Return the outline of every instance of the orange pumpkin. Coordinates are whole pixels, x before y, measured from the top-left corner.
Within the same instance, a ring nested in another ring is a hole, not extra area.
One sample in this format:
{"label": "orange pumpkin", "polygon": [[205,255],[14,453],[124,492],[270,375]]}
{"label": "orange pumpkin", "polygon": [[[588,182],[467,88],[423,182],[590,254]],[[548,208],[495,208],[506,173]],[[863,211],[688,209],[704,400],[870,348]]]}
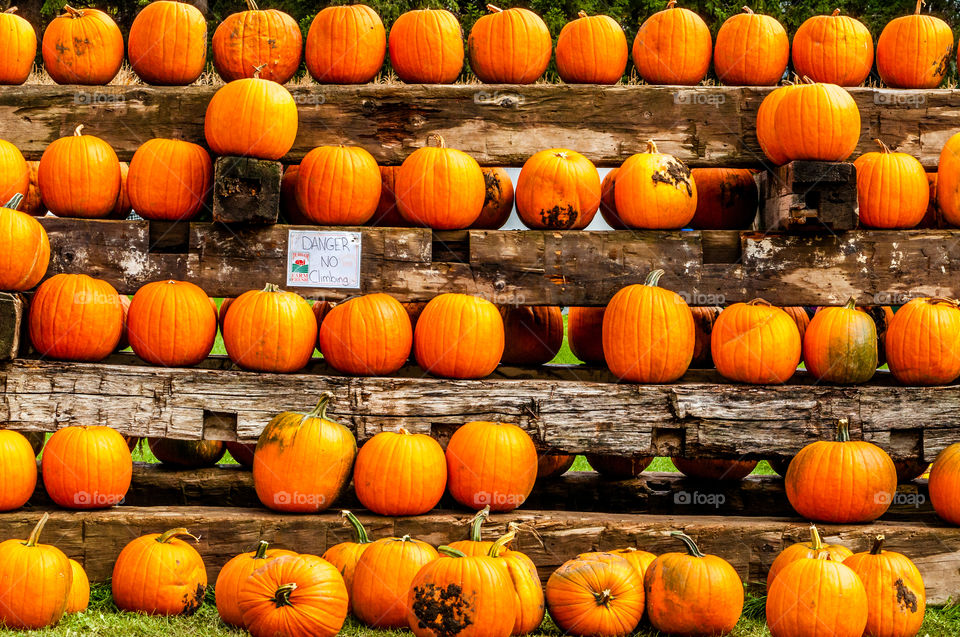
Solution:
{"label": "orange pumpkin", "polygon": [[882,81],[891,88],[912,89],[929,89],[938,87],[949,68],[954,43],[952,30],[946,22],[932,15],[921,15],[923,0],[917,0],[915,14],[897,18],[887,23],[877,40],[876,57],[877,71]]}
{"label": "orange pumpkin", "polygon": [[711,59],[713,43],[709,28],[700,16],[688,9],[675,7],[677,0],[668,0],[666,9],[653,14],[640,26],[633,44],[633,59],[640,77],[649,84],[682,85],[698,85],[708,71]]}
{"label": "orange pumpkin", "polygon": [[577,456],[570,454],[538,454],[537,481],[542,481],[551,480],[559,477],[566,473],[572,466]]}
{"label": "orange pumpkin", "polygon": [[852,297],[845,306],[824,308],[816,313],[810,322],[803,339],[804,360],[806,368],[816,379],[839,384],[854,384],[868,382],[876,372],[878,360],[878,342],[875,322],[868,314],[856,308],[855,301]]}
{"label": "orange pumpkin", "polygon": [[[207,42],[207,23],[201,11],[190,4],[168,0],[155,0],[142,9],[131,24],[128,40],[128,60],[136,73],[146,84],[181,86],[191,84],[198,79],[206,64]],[[231,104],[231,114],[236,125],[236,105],[244,102],[236,101]],[[234,135],[239,129],[233,128]]]}
{"label": "orange pumpkin", "polygon": [[[277,160],[290,151],[295,140],[298,128],[297,106],[292,96],[286,88],[272,81],[255,77],[236,80],[219,88],[210,101],[206,110],[204,127],[206,140],[211,150],[218,155],[245,156],[268,160]],[[236,104],[244,104],[244,109],[238,113]]]}
{"label": "orange pumpkin", "polygon": [[56,547],[39,543],[39,537],[50,516],[45,512],[26,540],[10,539],[0,543],[0,624],[9,629],[38,629],[54,625],[60,620],[66,609],[72,584],[72,568],[67,557]]}
{"label": "orange pumpkin", "polygon": [[685,227],[691,220],[696,212],[698,196],[695,182],[688,167],[671,155],[659,153],[656,144],[650,139],[645,152],[631,155],[617,171],[614,191],[616,215],[627,228],[648,229],[677,229]]}
{"label": "orange pumpkin", "polygon": [[556,64],[558,73],[563,81],[570,84],[616,84],[624,74],[628,57],[627,41],[622,27],[612,18],[606,15],[588,16],[586,12],[580,11],[576,19],[564,25],[558,37],[556,45]]}
{"label": "orange pumpkin", "polygon": [[82,612],[86,610],[89,604],[90,590],[89,580],[82,566],[76,560],[68,559],[72,572],[72,581],[65,612],[68,614]]}
{"label": "orange pumpkin", "polygon": [[37,480],[37,471],[36,456],[30,443],[24,435],[15,431],[0,428],[0,484],[4,486],[0,491],[0,511],[10,511],[22,507],[33,494]]}
{"label": "orange pumpkin", "polygon": [[766,602],[766,614],[767,624],[773,637],[798,637],[823,634],[833,637],[863,637],[868,615],[868,601],[865,589],[859,578],[853,570],[841,563],[833,560],[825,553],[818,557],[799,559],[784,568],[770,587]]}
{"label": "orange pumpkin", "polygon": [[711,339],[711,353],[716,368],[724,378],[738,382],[757,384],[783,384],[794,374],[800,361],[802,350],[802,341],[796,324],[792,318],[780,308],[773,307],[761,299],[755,299],[747,303],[737,303],[724,309],[714,323]]}
{"label": "orange pumpkin", "polygon": [[355,5],[326,7],[318,13],[311,24],[307,37],[305,59],[308,72],[318,83],[341,84],[360,84],[369,82],[379,73],[385,59],[386,47],[386,38],[384,26],[379,15],[367,5]]}
{"label": "orange pumpkin", "polygon": [[786,86],[782,86],[772,91],[766,95],[757,111],[756,126],[756,134],[758,142],[762,150],[771,163],[778,166],[788,163],[789,157],[781,145],[782,139],[776,128],[776,116],[779,106],[789,91],[795,88],[791,83]]}
{"label": "orange pumpkin", "polygon": [[926,604],[925,588],[921,574],[913,562],[901,553],[881,550],[885,537],[878,535],[870,551],[857,553],[845,559],[843,563],[857,574],[865,588],[868,605],[866,635],[878,637],[912,637],[918,634],[924,617]]}
{"label": "orange pumpkin", "polygon": [[505,333],[504,350],[501,362],[508,365],[541,365],[550,362],[557,354],[562,346],[564,329],[562,311],[558,306],[515,306],[500,308]]}
{"label": "orange pumpkin", "polygon": [[569,307],[567,315],[567,333],[570,350],[578,359],[592,365],[602,365],[606,363],[603,352],[602,329],[605,307]]}
{"label": "orange pumpkin", "polygon": [[811,541],[792,544],[781,551],[772,563],[766,579],[767,591],[781,571],[789,565],[801,559],[816,559],[825,554],[832,560],[836,562],[842,562],[854,553],[848,548],[838,544],[824,544],[816,526],[811,524],[810,529]]}
{"label": "orange pumpkin", "polygon": [[794,321],[797,327],[802,342],[804,338],[806,330],[810,322],[810,318],[805,308],[801,306],[785,306],[780,308],[789,315]]}
{"label": "orange pumpkin", "polygon": [[466,379],[482,378],[492,373],[500,362],[504,349],[504,327],[500,313],[492,303],[481,298],[462,294],[447,293],[439,295],[430,301],[419,316],[414,333],[414,352],[418,365],[431,374],[442,377]]}
{"label": "orange pumpkin", "polygon": [[362,523],[349,511],[343,510],[341,514],[353,528],[357,538],[357,542],[342,542],[327,548],[322,557],[333,565],[342,574],[348,593],[348,608],[352,610],[353,586],[353,581],[358,561],[365,550],[372,544]]}
{"label": "orange pumpkin", "polygon": [[507,221],[513,211],[514,203],[514,189],[513,184],[507,172],[503,168],[495,167],[491,168],[481,167],[485,182],[485,196],[480,215],[470,226],[471,229],[485,229],[496,230],[501,228]]}
{"label": "orange pumpkin", "polygon": [[205,205],[212,185],[213,167],[208,153],[200,146],[186,141],[167,139],[151,139],[141,145],[135,153],[130,164],[127,182],[127,192],[131,205],[141,217],[151,220],[172,221],[189,220],[196,216]]}
{"label": "orange pumpkin", "polygon": [[935,197],[944,221],[951,226],[960,226],[960,132],[948,139],[939,157],[938,170],[935,181],[936,197]]}
{"label": "orange pumpkin", "polygon": [[936,512],[941,518],[954,525],[960,525],[960,500],[957,496],[957,490],[960,485],[960,443],[955,443],[940,451],[930,471],[929,480],[929,493],[931,502]]}
{"label": "orange pumpkin", "polygon": [[[25,213],[32,216],[42,216],[47,211],[43,207],[39,188],[38,175],[39,161],[28,161],[27,163],[29,174],[29,184],[22,204],[19,209]],[[7,142],[0,141],[0,147]],[[121,161],[121,169],[124,164]]]}
{"label": "orange pumpkin", "polygon": [[697,306],[690,307],[694,319],[695,341],[693,355],[690,366],[693,369],[709,369],[714,367],[711,350],[711,340],[714,323],[722,311],[721,307]]}
{"label": "orange pumpkin", "polygon": [[622,380],[638,383],[664,383],[676,381],[686,372],[692,359],[694,344],[694,324],[692,314],[685,301],[677,293],[658,287],[658,281],[665,271],[658,269],[648,275],[643,285],[627,286],[616,293],[607,305],[603,320],[602,334],[604,357],[612,373]]}
{"label": "orange pumpkin", "polygon": [[537,472],[537,451],[529,435],[516,425],[490,422],[470,422],[460,427],[451,437],[446,449],[447,476],[450,495],[459,503],[476,511],[488,505],[492,511],[510,511],[522,505],[533,489]]}
{"label": "orange pumpkin", "polygon": [[690,222],[690,228],[703,230],[724,229],[749,229],[756,217],[759,197],[757,185],[754,177],[755,171],[751,169],[707,168],[693,168],[690,174],[697,187],[697,201],[695,213]]}
{"label": "orange pumpkin", "polygon": [[881,140],[877,139],[882,151],[862,154],[855,162],[858,198],[859,218],[861,223],[869,227],[887,229],[916,227],[924,217],[928,208],[930,188],[926,173],[921,163],[909,154],[892,152]]}
{"label": "orange pumpkin", "polygon": [[262,291],[254,290],[246,292],[234,301],[224,319],[223,332],[224,345],[230,359],[245,370],[283,373],[297,371],[306,366],[312,356],[317,338],[317,320],[309,303],[297,294],[280,290],[276,285],[268,284]]}
{"label": "orange pumpkin", "polygon": [[133,210],[129,195],[129,190],[127,184],[129,172],[129,164],[126,162],[120,162],[120,174],[121,178],[120,185],[120,190],[112,211],[108,214],[107,218],[117,220],[127,220]]}
{"label": "orange pumpkin", "polygon": [[423,434],[413,434],[402,428],[397,432],[385,431],[377,434],[365,443],[358,453],[353,479],[357,497],[363,506],[377,514],[392,516],[422,515],[435,507],[444,493],[447,481],[447,467],[443,449],[431,436]]}
{"label": "orange pumpkin", "polygon": [[960,307],[956,300],[936,298],[915,298],[900,308],[890,321],[885,336],[885,349],[887,362],[890,370],[898,381],[907,385],[940,385],[952,383],[960,374]]}
{"label": "orange pumpkin", "polygon": [[619,168],[612,168],[605,175],[601,183],[601,190],[600,211],[603,219],[615,230],[620,230],[627,229],[627,227],[617,213],[615,196],[616,176]]}
{"label": "orange pumpkin", "polygon": [[150,283],[140,288],[132,299],[127,320],[127,332],[131,347],[138,356],[151,364],[169,367],[185,367],[195,365],[208,357],[215,341],[217,332],[217,314],[205,292],[193,283],[169,280]]}
{"label": "orange pumpkin", "polygon": [[636,456],[630,457],[614,455],[587,454],[586,458],[591,467],[605,478],[613,480],[625,480],[639,477],[642,473],[653,461],[653,456]]}
{"label": "orange pumpkin", "polygon": [[6,202],[18,194],[26,197],[30,183],[30,171],[26,161],[18,148],[5,140],[0,140],[0,201]]}
{"label": "orange pumpkin", "polygon": [[465,228],[477,221],[483,208],[485,197],[485,179],[479,165],[473,158],[459,150],[446,148],[444,140],[440,135],[431,134],[430,138],[437,141],[438,147],[426,146],[415,151],[404,160],[395,178],[395,195],[400,213],[410,224],[444,230]]}
{"label": "orange pumpkin", "polygon": [[240,554],[230,559],[221,569],[217,577],[215,588],[216,607],[220,618],[228,625],[244,628],[243,615],[238,604],[240,590],[252,574],[265,565],[269,561],[282,556],[295,556],[294,552],[281,549],[269,549],[269,543],[261,540],[254,551]]}
{"label": "orange pumpkin", "polygon": [[227,82],[243,78],[252,78],[257,71],[262,78],[284,84],[291,79],[299,67],[303,45],[299,24],[288,14],[275,9],[260,10],[254,0],[246,0],[248,10],[232,14],[222,21],[213,34],[212,41],[213,61],[219,75]]}
{"label": "orange pumpkin", "polygon": [[115,506],[122,502],[130,486],[132,474],[131,454],[124,437],[111,428],[103,426],[69,426],[55,432],[47,442],[42,458],[42,472],[44,487],[48,495],[59,506],[70,509],[97,509]]}
{"label": "orange pumpkin", "polygon": [[370,225],[384,227],[407,227],[411,225],[401,214],[398,207],[395,191],[395,182],[400,167],[394,166],[380,166],[381,192],[377,207],[373,217],[370,221]]}
{"label": "orange pumpkin", "polygon": [[298,208],[310,222],[326,225],[362,225],[371,219],[376,211],[381,194],[381,175],[375,159],[369,152],[359,147],[345,147],[341,145],[314,148],[305,156],[300,165],[296,185],[296,197]]}
{"label": "orange pumpkin", "polygon": [[364,550],[357,563],[352,590],[353,612],[359,620],[370,627],[384,629],[408,627],[407,616],[407,605],[409,592],[415,577],[422,567],[439,558],[438,552],[430,545],[407,536],[400,538],[384,538],[373,543]]}
{"label": "orange pumpkin", "polygon": [[585,637],[610,637],[632,634],[644,613],[645,597],[643,581],[634,566],[622,556],[610,553],[589,553],[569,560],[551,574],[546,585],[546,604],[551,617],[560,629],[567,634]]}
{"label": "orange pumpkin", "polygon": [[22,17],[15,15],[17,7],[11,7],[0,14],[0,51],[3,51],[3,57],[0,63],[0,85],[19,85],[24,83],[30,75],[36,58],[37,40],[36,34],[32,25]]}
{"label": "orange pumpkin", "polygon": [[469,35],[467,44],[471,69],[481,81],[487,83],[530,84],[542,76],[551,60],[552,40],[547,26],[539,16],[528,9],[517,7],[504,10],[487,3],[488,14],[481,16],[475,23]]}
{"label": "orange pumpkin", "polygon": [[463,66],[464,51],[462,30],[456,16],[444,9],[424,9],[409,11],[400,15],[392,25],[389,36],[389,53],[391,65],[399,78],[406,83],[450,84],[454,82],[460,74]]}
{"label": "orange pumpkin", "polygon": [[83,128],[82,124],[75,129],[74,135],[57,139],[48,146],[42,155],[38,169],[38,181],[44,204],[55,215],[63,217],[100,218],[109,215],[114,208],[120,193],[120,183],[121,179],[119,161],[112,147],[106,142],[96,136],[80,134]]}
{"label": "orange pumpkin", "polygon": [[858,86],[866,80],[872,68],[874,60],[874,49],[873,38],[866,26],[854,18],[840,15],[840,9],[836,9],[830,16],[812,16],[801,24],[794,35],[792,47],[792,59],[794,70],[799,77],[809,77],[814,81],[835,84],[841,86]]}
{"label": "orange pumpkin", "polygon": [[42,53],[44,68],[54,81],[59,84],[105,85],[111,82],[119,70],[124,59],[124,42],[120,29],[109,15],[99,10],[90,8],[78,9],[65,5],[62,14],[56,17],[47,25],[42,42]]}
{"label": "orange pumpkin", "polygon": [[470,556],[488,554],[493,545],[493,541],[484,541],[482,538],[482,528],[484,523],[488,520],[491,506],[487,505],[480,509],[468,523],[469,529],[469,539],[450,542],[448,546],[453,549],[460,551]]}
{"label": "orange pumpkin", "polygon": [[506,568],[518,604],[511,635],[526,635],[535,631],[541,626],[545,613],[545,601],[543,588],[536,566],[525,553],[507,548],[515,537],[519,528],[518,523],[510,523],[506,534],[497,539],[490,548],[489,555]]}
{"label": "orange pumpkin", "polygon": [[782,79],[789,60],[790,48],[788,36],[782,25],[773,17],[754,13],[749,7],[744,7],[743,12],[727,19],[718,31],[714,53],[714,69],[721,83],[734,86],[773,86]]}
{"label": "orange pumpkin", "polygon": [[332,308],[324,317],[319,332],[319,348],[327,362],[336,370],[353,375],[388,375],[396,371],[408,360],[412,345],[413,334],[408,313],[397,300],[387,294],[377,293],[353,298]]}
{"label": "orange pumpkin", "polygon": [[38,289],[30,306],[29,328],[31,341],[35,349],[43,355],[54,359],[96,363],[115,351],[123,330],[122,311],[118,294],[109,283],[81,274],[57,274],[44,282]]}
{"label": "orange pumpkin", "polygon": [[175,528],[160,534],[148,534],[135,539],[126,545],[118,557],[113,570],[112,583],[113,600],[120,610],[157,615],[191,615],[203,604],[207,583],[207,574],[199,552],[177,536],[186,536],[200,541],[183,528]]}
{"label": "orange pumpkin", "polygon": [[13,292],[22,292],[30,289],[38,283],[46,273],[50,258],[50,250],[49,239],[43,226],[32,217],[15,209],[22,199],[21,194],[16,194],[0,210],[0,289]]}
{"label": "orange pumpkin", "polygon": [[861,120],[856,102],[845,89],[831,84],[809,83],[787,88],[776,107],[772,120],[772,130],[765,130],[764,135],[778,139],[778,146],[786,160],[844,161],[854,152],[859,141]]}
{"label": "orange pumpkin", "polygon": [[591,222],[600,206],[601,184],[598,172],[592,163],[580,153],[565,149],[551,149],[537,152],[525,162],[517,182],[516,195],[517,211],[523,224],[532,229],[582,229]]}
{"label": "orange pumpkin", "polygon": [[753,460],[700,459],[691,459],[680,457],[673,457],[672,461],[677,469],[685,475],[692,478],[711,481],[722,480],[738,481],[749,475],[757,467],[757,461]]}

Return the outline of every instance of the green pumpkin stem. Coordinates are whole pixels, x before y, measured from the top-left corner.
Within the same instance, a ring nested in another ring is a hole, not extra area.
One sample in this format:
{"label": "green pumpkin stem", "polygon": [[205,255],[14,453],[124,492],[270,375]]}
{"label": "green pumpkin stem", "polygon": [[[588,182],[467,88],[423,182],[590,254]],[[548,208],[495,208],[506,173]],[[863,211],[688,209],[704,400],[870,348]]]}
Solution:
{"label": "green pumpkin stem", "polygon": [[255,1],[256,0],[246,0],[246,4],[249,11],[257,11],[260,9]]}
{"label": "green pumpkin stem", "polygon": [[267,551],[269,547],[269,543],[263,540],[261,540],[258,544],[255,550],[253,558],[255,560],[261,560],[265,559]]}
{"label": "green pumpkin stem", "polygon": [[156,541],[161,544],[166,543],[178,536],[187,536],[193,539],[194,541],[199,542],[199,537],[191,534],[189,532],[186,528],[175,528],[164,532],[157,537]]}
{"label": "green pumpkin stem", "polygon": [[24,546],[31,547],[37,546],[41,532],[50,518],[49,512],[45,512],[31,532],[27,540],[23,544]]}
{"label": "green pumpkin stem", "polygon": [[837,435],[836,440],[839,442],[850,442],[849,423],[847,417],[838,419],[837,431]]}
{"label": "green pumpkin stem", "polygon": [[812,550],[818,553],[823,550],[824,546],[818,530],[815,525],[811,524],[810,528],[811,542],[811,546]]}
{"label": "green pumpkin stem", "polygon": [[488,553],[489,557],[498,557],[501,551],[506,548],[507,545],[515,539],[517,530],[515,526],[511,526],[508,532],[496,540],[492,545]]}
{"label": "green pumpkin stem", "polygon": [[658,286],[659,280],[666,272],[662,269],[657,269],[650,272],[647,276],[644,282],[644,285],[653,287]]}
{"label": "green pumpkin stem", "polygon": [[478,542],[482,541],[482,534],[481,532],[482,526],[489,516],[490,510],[490,506],[488,505],[481,510],[477,512],[475,516],[471,520],[469,524],[469,541]]}
{"label": "green pumpkin stem", "polygon": [[267,292],[276,293],[281,291],[278,285],[273,283],[267,283],[262,291]]}
{"label": "green pumpkin stem", "polygon": [[689,554],[694,557],[702,558],[706,556],[701,552],[692,538],[680,531],[673,531],[670,535],[679,539],[685,544]]}
{"label": "green pumpkin stem", "polygon": [[882,547],[885,537],[882,533],[876,536],[873,546],[870,551],[870,555],[880,555],[882,552]]}
{"label": "green pumpkin stem", "polygon": [[17,193],[12,196],[10,200],[5,203],[3,207],[9,209],[18,210],[20,205],[22,202],[24,197],[21,193]]}
{"label": "green pumpkin stem", "polygon": [[856,309],[856,301],[854,297],[850,297],[844,306],[844,309]]}
{"label": "green pumpkin stem", "polygon": [[442,545],[436,550],[440,553],[449,557],[458,558],[464,558],[468,556],[465,553],[459,550],[446,545]]}
{"label": "green pumpkin stem", "polygon": [[341,510],[341,516],[346,519],[353,528],[356,534],[358,544],[365,544],[372,543],[365,528],[361,522],[348,510]]}
{"label": "green pumpkin stem", "polygon": [[277,588],[275,595],[272,601],[275,603],[276,608],[293,605],[290,600],[290,596],[297,588],[297,584],[294,582],[290,582],[282,585]]}
{"label": "green pumpkin stem", "polygon": [[306,414],[307,417],[318,418],[326,420],[327,416],[326,412],[330,402],[335,397],[330,391],[324,391],[320,396],[317,405],[312,411]]}

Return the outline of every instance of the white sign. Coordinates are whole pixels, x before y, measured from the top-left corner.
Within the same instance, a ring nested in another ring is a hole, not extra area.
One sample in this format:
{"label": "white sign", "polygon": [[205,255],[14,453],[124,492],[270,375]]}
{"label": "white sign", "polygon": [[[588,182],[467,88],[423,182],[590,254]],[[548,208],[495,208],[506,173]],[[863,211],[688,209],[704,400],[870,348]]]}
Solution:
{"label": "white sign", "polygon": [[361,232],[297,230],[288,230],[287,286],[293,286],[317,288],[337,288],[360,289],[361,243]]}

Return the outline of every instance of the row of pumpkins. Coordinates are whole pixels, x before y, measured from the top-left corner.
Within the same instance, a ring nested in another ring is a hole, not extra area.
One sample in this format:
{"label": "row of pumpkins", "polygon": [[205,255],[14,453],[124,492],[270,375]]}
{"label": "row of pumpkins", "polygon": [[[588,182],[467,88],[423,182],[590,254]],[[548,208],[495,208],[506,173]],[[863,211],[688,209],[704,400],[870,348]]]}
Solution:
{"label": "row of pumpkins", "polygon": [[[791,54],[786,30],[774,17],[754,13],[748,8],[727,20],[718,31],[715,48],[708,25],[698,15],[670,1],[641,25],[631,48],[639,76],[651,84],[694,85],[703,81],[712,61],[719,81],[729,85],[774,85],[783,77]],[[159,0],[144,7],[131,25],[127,56],[136,74],[148,84],[183,85],[194,83],[206,66],[207,26],[201,11],[185,3]],[[304,47],[299,27],[292,17],[278,10],[259,10],[254,0],[247,0],[248,11],[231,15],[214,31],[212,46],[215,67],[226,82],[251,77],[258,68],[262,77],[282,84],[290,80],[299,68]],[[383,23],[375,11],[364,5],[327,7],[316,15],[306,37],[306,67],[320,83],[351,84],[370,82],[382,70],[388,43]],[[524,8],[501,9],[487,4],[490,13],[478,19],[468,36],[467,49],[472,72],[484,83],[528,84],[537,81],[547,69],[553,49],[551,34],[540,16]],[[48,25],[41,44],[46,71],[59,84],[108,84],[116,75],[124,58],[124,40],[116,23],[103,11],[68,7]],[[883,82],[894,88],[935,88],[947,72],[954,44],[951,28],[941,19],[921,13],[922,0],[918,0],[915,14],[894,19],[883,29],[876,46],[876,67]],[[444,9],[407,11],[392,25],[389,38],[390,63],[400,80],[412,83],[452,83],[461,75],[464,59],[463,33],[456,16]],[[863,24],[836,11],[830,16],[813,16],[798,29],[793,40],[793,66],[798,75],[845,86],[857,86],[867,78],[874,64],[874,39]],[[556,66],[562,80],[572,83],[615,84],[625,74],[629,47],[622,27],[609,16],[580,13],[580,17],[564,26],[556,43]],[[10,11],[0,15],[0,84],[23,84],[36,58],[37,36],[30,24]]]}

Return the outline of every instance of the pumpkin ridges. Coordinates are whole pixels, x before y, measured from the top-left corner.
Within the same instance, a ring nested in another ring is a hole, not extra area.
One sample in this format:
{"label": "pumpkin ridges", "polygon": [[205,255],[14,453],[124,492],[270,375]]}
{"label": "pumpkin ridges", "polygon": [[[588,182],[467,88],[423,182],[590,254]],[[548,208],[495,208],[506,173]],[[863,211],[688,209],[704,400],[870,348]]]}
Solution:
{"label": "pumpkin ridges", "polygon": [[744,12],[732,16],[725,21],[718,31],[714,51],[714,69],[721,82],[727,85],[774,85],[780,80],[787,66],[790,51],[789,40],[783,26],[773,17],[755,13],[745,6]]}
{"label": "pumpkin ridges", "polygon": [[201,74],[206,64],[207,40],[207,23],[199,9],[186,3],[159,0],[149,4],[138,13],[131,26],[128,38],[128,59],[135,72],[146,84],[182,86],[193,83]]}
{"label": "pumpkin ridges", "polygon": [[585,12],[581,11],[578,19],[564,25],[558,37],[556,45],[556,62],[558,73],[563,81],[569,83],[614,84],[620,79],[625,70],[628,57],[627,40],[622,28],[615,20],[605,15],[588,16]]}
{"label": "pumpkin ridges", "polygon": [[318,13],[311,24],[307,37],[305,59],[307,68],[313,78],[319,83],[351,84],[368,82],[379,73],[386,55],[386,34],[381,18],[374,10],[364,5],[353,5],[342,7],[327,7]]}
{"label": "pumpkin ridges", "polygon": [[254,76],[254,70],[258,68],[259,76],[283,84],[290,80],[299,66],[302,47],[302,38],[299,27],[294,19],[284,12],[274,9],[262,10],[248,6],[248,10],[232,14],[222,21],[214,32],[211,44],[214,65],[219,75],[226,81]]}
{"label": "pumpkin ridges", "polygon": [[633,60],[641,77],[650,84],[685,85],[698,85],[708,71],[713,51],[713,41],[709,28],[700,16],[690,10],[675,6],[676,2],[667,2],[667,8],[647,18],[638,31],[632,47]]}
{"label": "pumpkin ridges", "polygon": [[109,427],[99,426],[71,426],[59,430],[47,441],[42,460],[42,473],[45,490],[53,501],[61,507],[73,509],[94,509],[111,507],[121,503],[130,486],[132,474],[132,462],[129,448],[121,435]]}
{"label": "pumpkin ridges", "polygon": [[67,5],[63,7],[64,13],[56,17],[48,24],[42,40],[42,55],[45,69],[54,81],[60,84],[106,85],[115,77],[123,62],[124,44],[120,29],[109,15],[96,9],[85,8],[77,10]]}
{"label": "pumpkin ridges", "polygon": [[123,328],[123,320],[119,297],[114,289],[109,283],[80,274],[65,274],[61,273],[47,280],[39,287],[31,305],[29,320],[30,339],[36,349],[45,356],[61,360],[73,360],[83,362],[98,362],[113,352],[120,340]]}
{"label": "pumpkin ridges", "polygon": [[778,637],[795,637],[823,632],[839,637],[861,637],[866,623],[868,602],[865,589],[856,574],[848,567],[828,559],[801,559],[787,566],[772,584],[766,602],[767,621],[772,633]]}
{"label": "pumpkin ridges", "polygon": [[121,174],[119,161],[113,148],[105,141],[95,136],[82,134],[83,123],[75,129],[73,134],[54,140],[44,151],[38,167],[38,181],[43,203],[51,212],[62,217],[101,218],[109,215],[114,208],[120,192]]}
{"label": "pumpkin ridges", "polygon": [[130,163],[127,182],[128,194],[132,207],[145,219],[178,221],[191,219],[198,214],[205,204],[212,185],[213,165],[208,153],[199,145],[179,140],[167,139],[151,139],[139,147]]}
{"label": "pumpkin ridges", "polygon": [[446,10],[423,9],[405,12],[391,25],[388,48],[391,65],[400,79],[407,83],[453,83],[460,74],[463,66],[463,33],[456,16]]}
{"label": "pumpkin ridges", "polygon": [[829,16],[813,16],[800,25],[794,36],[792,51],[793,66],[800,77],[808,76],[816,81],[833,83],[842,86],[858,86],[866,79],[872,68],[874,60],[873,38],[866,26],[854,18],[840,15],[838,9]]}
{"label": "pumpkin ridges", "polygon": [[26,504],[32,495],[36,486],[37,478],[37,467],[36,458],[30,443],[25,436],[18,432],[0,428],[0,483],[4,487],[0,492],[0,511],[8,511],[17,509]]}
{"label": "pumpkin ridges", "polygon": [[19,85],[24,83],[32,70],[37,51],[37,37],[32,25],[21,16],[15,15],[16,7],[12,7],[0,14],[0,50],[5,51],[4,65],[0,65],[0,85]]}

